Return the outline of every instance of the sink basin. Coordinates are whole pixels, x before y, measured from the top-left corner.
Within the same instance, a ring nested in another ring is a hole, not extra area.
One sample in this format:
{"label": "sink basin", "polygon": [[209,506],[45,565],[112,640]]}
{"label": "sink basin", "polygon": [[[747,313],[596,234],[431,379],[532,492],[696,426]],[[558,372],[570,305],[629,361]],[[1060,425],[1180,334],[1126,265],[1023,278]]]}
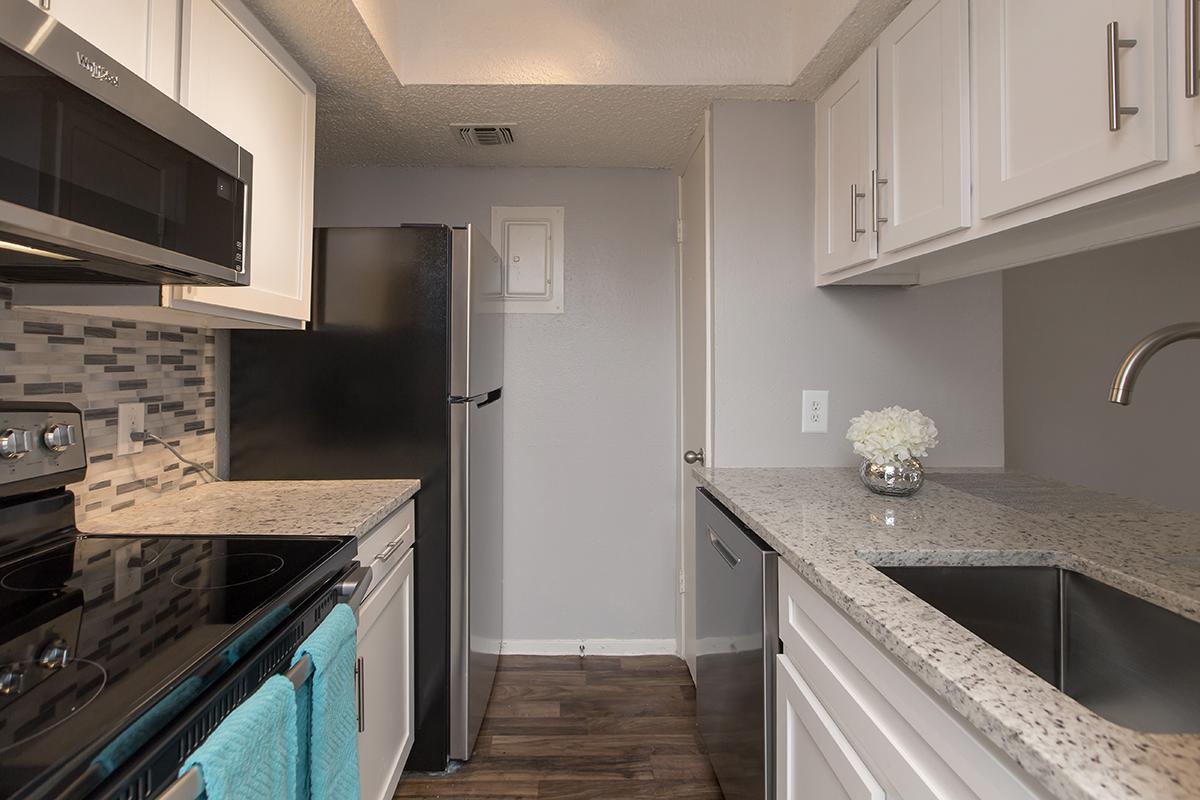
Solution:
{"label": "sink basin", "polygon": [[1200,733],[1200,624],[1079,573],[1054,567],[998,566],[994,567],[902,566],[876,569],[1077,701],[1114,723],[1136,730],[1161,733]]}

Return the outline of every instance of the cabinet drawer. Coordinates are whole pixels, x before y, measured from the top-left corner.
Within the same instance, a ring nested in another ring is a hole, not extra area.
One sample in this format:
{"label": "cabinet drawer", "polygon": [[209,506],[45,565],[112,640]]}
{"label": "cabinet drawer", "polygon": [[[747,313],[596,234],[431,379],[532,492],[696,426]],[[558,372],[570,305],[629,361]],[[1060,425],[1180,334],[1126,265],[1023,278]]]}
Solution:
{"label": "cabinet drawer", "polygon": [[402,560],[405,554],[412,547],[415,537],[415,505],[413,501],[409,501],[360,538],[358,544],[358,558],[361,564],[372,567],[372,581],[371,594],[380,586],[386,577]]}
{"label": "cabinet drawer", "polygon": [[793,570],[782,566],[779,572],[779,627],[786,657],[890,796],[910,800],[976,800],[1031,800],[1050,797],[1028,775],[932,694]]}

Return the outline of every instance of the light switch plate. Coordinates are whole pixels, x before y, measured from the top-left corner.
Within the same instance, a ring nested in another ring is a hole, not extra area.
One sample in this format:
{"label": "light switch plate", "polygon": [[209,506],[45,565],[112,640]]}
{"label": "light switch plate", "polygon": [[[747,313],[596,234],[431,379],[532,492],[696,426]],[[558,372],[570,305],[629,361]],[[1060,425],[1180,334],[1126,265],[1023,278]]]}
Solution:
{"label": "light switch plate", "polygon": [[118,405],[117,456],[143,452],[144,441],[134,441],[130,438],[132,433],[145,431],[145,403],[127,403]]}
{"label": "light switch plate", "polygon": [[802,395],[803,414],[802,419],[802,433],[824,433],[828,431],[828,414],[829,392],[825,390],[803,390]]}

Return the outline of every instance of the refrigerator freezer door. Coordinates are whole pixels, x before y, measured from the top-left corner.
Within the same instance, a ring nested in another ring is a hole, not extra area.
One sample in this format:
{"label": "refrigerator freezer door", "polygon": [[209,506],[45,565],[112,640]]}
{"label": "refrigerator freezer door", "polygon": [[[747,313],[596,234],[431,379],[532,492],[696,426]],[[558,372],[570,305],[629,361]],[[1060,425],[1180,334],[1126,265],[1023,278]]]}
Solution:
{"label": "refrigerator freezer door", "polygon": [[486,394],[504,385],[504,318],[500,305],[488,297],[499,281],[500,257],[487,239],[472,226],[453,229],[453,252],[451,286],[451,396],[467,397]]}

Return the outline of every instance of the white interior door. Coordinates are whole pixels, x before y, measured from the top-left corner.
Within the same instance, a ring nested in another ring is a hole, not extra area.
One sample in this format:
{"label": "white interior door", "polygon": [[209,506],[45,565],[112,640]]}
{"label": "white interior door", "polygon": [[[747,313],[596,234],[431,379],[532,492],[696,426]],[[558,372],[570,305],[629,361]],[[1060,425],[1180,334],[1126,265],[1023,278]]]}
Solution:
{"label": "white interior door", "polygon": [[874,260],[878,254],[878,237],[871,222],[873,187],[871,182],[877,168],[877,47],[873,45],[823,93],[815,105],[816,122],[817,208],[816,264],[819,273],[824,275]]}
{"label": "white interior door", "polygon": [[875,226],[879,231],[879,249],[888,253],[970,226],[970,125],[969,40],[967,0],[914,0],[879,37],[879,165],[881,181],[871,199],[877,207]]}
{"label": "white interior door", "polygon": [[[682,236],[680,246],[680,350],[679,355],[680,439],[681,449],[704,453],[711,464],[710,383],[710,256],[709,243],[710,217],[708,139],[706,134],[695,147],[679,183],[679,208]],[[695,578],[695,495],[697,484],[692,474],[692,468],[680,453],[680,481],[681,556],[684,584],[679,605],[682,652],[695,677],[695,606],[693,586]]]}
{"label": "white interior door", "polygon": [[[1164,161],[1167,157],[1166,0],[993,0],[975,4],[976,91],[978,110],[979,209],[983,218],[1005,213]],[[1137,114],[1117,114],[1118,127],[1111,118],[1111,92],[1119,86],[1119,106],[1137,110]],[[1126,44],[1116,48],[1115,59],[1110,63],[1110,33]]]}

